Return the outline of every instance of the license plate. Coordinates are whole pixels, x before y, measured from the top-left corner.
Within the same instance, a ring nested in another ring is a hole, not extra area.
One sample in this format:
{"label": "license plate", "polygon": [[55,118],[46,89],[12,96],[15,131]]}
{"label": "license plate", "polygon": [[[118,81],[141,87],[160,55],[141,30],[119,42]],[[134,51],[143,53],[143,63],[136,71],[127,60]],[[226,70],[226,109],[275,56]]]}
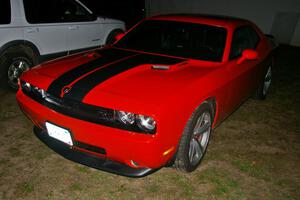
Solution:
{"label": "license plate", "polygon": [[71,137],[71,133],[66,129],[60,127],[48,122],[46,122],[46,126],[47,130],[49,136],[56,139],[69,145],[73,146],[73,142]]}

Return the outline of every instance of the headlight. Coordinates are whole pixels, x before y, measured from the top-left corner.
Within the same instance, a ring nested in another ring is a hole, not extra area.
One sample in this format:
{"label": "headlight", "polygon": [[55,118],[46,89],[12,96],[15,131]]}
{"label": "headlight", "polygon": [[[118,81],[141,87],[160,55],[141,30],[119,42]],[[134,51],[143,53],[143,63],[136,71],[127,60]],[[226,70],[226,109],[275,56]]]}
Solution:
{"label": "headlight", "polygon": [[30,84],[30,83],[23,81],[21,81],[21,87],[24,92],[33,96],[43,98],[47,98],[45,97],[49,96],[46,91],[35,86]]}
{"label": "headlight", "polygon": [[138,115],[137,118],[137,123],[140,128],[145,131],[153,131],[156,127],[156,121],[151,117],[146,116],[142,115]]}
{"label": "headlight", "polygon": [[39,89],[39,93],[41,94],[42,98],[44,98],[48,96],[47,91],[46,93],[43,89]]}
{"label": "headlight", "polygon": [[30,83],[29,83],[22,81],[21,84],[21,88],[26,91],[29,92],[31,91],[31,87]]}
{"label": "headlight", "polygon": [[130,125],[134,124],[135,120],[135,114],[129,112],[121,111],[117,111],[118,118],[122,123],[127,124],[125,125],[132,124]]}
{"label": "headlight", "polygon": [[130,112],[120,111],[116,111],[116,116],[118,121],[126,127],[123,128],[130,130],[151,134],[155,133],[156,126],[156,122],[153,118],[148,116],[135,114]]}
{"label": "headlight", "polygon": [[35,95],[41,98],[44,98],[48,96],[48,95],[44,90],[37,87],[33,87],[32,90]]}

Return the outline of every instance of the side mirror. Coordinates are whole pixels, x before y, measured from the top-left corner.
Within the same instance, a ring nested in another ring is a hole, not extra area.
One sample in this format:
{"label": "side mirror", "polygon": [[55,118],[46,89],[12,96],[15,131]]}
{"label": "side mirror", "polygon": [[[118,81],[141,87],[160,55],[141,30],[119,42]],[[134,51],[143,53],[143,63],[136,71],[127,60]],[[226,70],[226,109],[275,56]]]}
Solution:
{"label": "side mirror", "polygon": [[242,52],[242,56],[238,59],[237,64],[241,64],[243,62],[247,60],[256,60],[258,59],[258,55],[257,51],[250,49],[246,49]]}

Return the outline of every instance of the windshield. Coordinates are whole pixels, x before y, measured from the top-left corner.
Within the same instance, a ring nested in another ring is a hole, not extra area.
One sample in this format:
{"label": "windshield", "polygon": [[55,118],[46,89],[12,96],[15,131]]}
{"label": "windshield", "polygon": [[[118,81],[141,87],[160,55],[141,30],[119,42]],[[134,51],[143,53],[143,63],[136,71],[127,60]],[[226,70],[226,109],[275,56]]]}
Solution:
{"label": "windshield", "polygon": [[116,47],[143,51],[147,52],[165,54],[173,56],[211,61],[222,61],[226,38],[227,33],[225,28],[194,23],[169,21],[153,20],[146,20],[140,24],[127,34],[119,41],[115,45]]}

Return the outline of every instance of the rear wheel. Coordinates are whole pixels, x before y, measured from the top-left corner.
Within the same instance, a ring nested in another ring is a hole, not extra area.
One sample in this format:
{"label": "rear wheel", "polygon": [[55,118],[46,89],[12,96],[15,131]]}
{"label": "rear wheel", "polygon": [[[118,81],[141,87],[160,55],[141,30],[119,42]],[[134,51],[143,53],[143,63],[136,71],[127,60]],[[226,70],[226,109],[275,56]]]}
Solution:
{"label": "rear wheel", "polygon": [[106,40],[106,45],[110,45],[114,43],[116,40],[116,36],[120,34],[124,33],[121,29],[117,29],[115,30],[114,30],[110,33],[109,34]]}
{"label": "rear wheel", "polygon": [[198,166],[201,162],[206,152],[210,137],[212,129],[212,123],[213,119],[211,105],[205,102],[200,106],[197,109],[192,115],[189,120],[182,135],[179,145],[174,165],[176,168],[182,171],[189,172],[194,171]]}
{"label": "rear wheel", "polygon": [[272,65],[269,65],[267,72],[265,74],[263,82],[261,83],[255,94],[255,98],[260,100],[264,100],[266,97],[270,87],[272,79]]}

